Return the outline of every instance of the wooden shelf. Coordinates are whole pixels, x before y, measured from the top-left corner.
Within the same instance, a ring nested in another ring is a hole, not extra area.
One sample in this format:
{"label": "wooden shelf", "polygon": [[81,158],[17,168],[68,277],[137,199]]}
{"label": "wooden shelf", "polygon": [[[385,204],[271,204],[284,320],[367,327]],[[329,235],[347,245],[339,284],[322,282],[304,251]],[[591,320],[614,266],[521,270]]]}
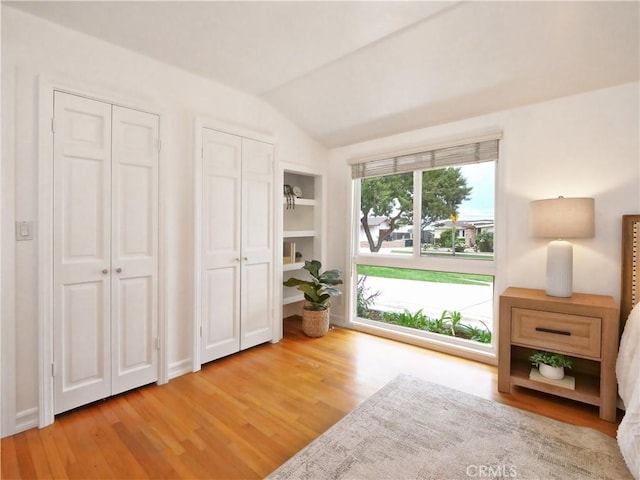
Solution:
{"label": "wooden shelf", "polygon": [[599,377],[569,370],[569,374],[575,377],[576,381],[575,390],[565,388],[529,379],[531,368],[531,362],[517,361],[513,360],[511,367],[511,385],[515,385],[532,389],[546,393],[556,395],[597,406],[600,406],[600,386]]}
{"label": "wooden shelf", "polygon": [[304,262],[297,262],[295,263],[284,264],[283,267],[283,271],[289,271],[298,270],[303,268],[305,264]]}
{"label": "wooden shelf", "polygon": [[[297,198],[295,201],[295,205],[296,207],[301,206],[309,206],[313,207],[317,205],[317,201],[315,199]],[[286,198],[287,197],[283,198],[283,204],[287,204],[287,200]]]}
{"label": "wooden shelf", "polygon": [[283,237],[286,238],[307,237],[314,237],[317,233],[313,230],[297,230],[295,231],[291,230],[289,231],[284,231],[283,233]]}

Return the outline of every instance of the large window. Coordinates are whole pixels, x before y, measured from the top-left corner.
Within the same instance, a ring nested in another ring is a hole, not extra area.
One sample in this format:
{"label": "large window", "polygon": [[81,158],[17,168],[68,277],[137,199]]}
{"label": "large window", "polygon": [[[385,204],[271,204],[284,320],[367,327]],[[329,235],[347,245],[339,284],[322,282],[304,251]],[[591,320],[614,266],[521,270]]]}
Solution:
{"label": "large window", "polygon": [[489,140],[474,143],[359,163],[352,167],[357,205],[357,239],[353,260],[357,273],[355,283],[357,321],[393,331],[483,350],[492,346],[494,325],[493,309],[495,208],[495,184],[498,140]]}

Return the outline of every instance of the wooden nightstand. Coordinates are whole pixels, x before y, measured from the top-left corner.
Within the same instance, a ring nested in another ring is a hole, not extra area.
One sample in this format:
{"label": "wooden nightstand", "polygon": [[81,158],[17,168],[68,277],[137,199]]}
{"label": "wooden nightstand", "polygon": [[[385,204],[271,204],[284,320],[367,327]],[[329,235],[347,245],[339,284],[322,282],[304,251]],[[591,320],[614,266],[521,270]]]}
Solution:
{"label": "wooden nightstand", "polygon": [[[618,350],[619,328],[618,308],[612,297],[606,296],[574,293],[571,298],[548,297],[543,290],[510,287],[500,296],[499,317],[499,352],[498,391],[508,393],[516,385],[599,406],[600,418],[612,422],[616,420],[617,383],[615,376],[615,364]],[[534,350],[544,350],[564,354],[574,358],[575,366],[566,373],[575,377],[575,390],[536,381],[529,378],[531,367],[528,357]]]}

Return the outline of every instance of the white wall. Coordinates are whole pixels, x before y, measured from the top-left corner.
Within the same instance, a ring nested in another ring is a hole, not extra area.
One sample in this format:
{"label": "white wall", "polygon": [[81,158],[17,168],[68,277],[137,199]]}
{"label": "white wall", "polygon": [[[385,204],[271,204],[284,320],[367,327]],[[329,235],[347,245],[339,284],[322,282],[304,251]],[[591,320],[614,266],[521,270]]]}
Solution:
{"label": "white wall", "polygon": [[2,181],[2,434],[6,435],[34,425],[38,412],[38,290],[37,227],[34,241],[14,242],[14,220],[38,220],[38,144],[37,133],[38,111],[38,76],[62,83],[109,100],[129,99],[161,114],[161,167],[164,180],[165,215],[161,236],[166,248],[166,289],[164,293],[169,340],[168,359],[170,367],[178,372],[184,365],[190,368],[193,308],[193,150],[195,117],[201,116],[271,136],[277,140],[277,160],[323,168],[327,151],[265,103],[235,90],[206,80],[148,58],[34,17],[2,4]]}
{"label": "white wall", "polygon": [[[346,163],[350,159],[420,145],[436,144],[456,138],[464,139],[486,131],[498,130],[503,132],[499,168],[496,233],[498,268],[496,288],[499,292],[508,286],[544,288],[547,241],[530,237],[528,230],[528,213],[530,200],[560,196],[594,196],[596,203],[596,238],[572,240],[574,247],[574,291],[614,296],[618,302],[620,293],[621,215],[640,212],[639,83],[633,83],[434,127],[414,131],[336,149],[331,152],[330,169],[328,267],[346,269],[348,250],[349,221],[344,218],[344,205],[349,205],[350,173]],[[345,301],[334,303],[332,310],[333,321],[346,321]]]}

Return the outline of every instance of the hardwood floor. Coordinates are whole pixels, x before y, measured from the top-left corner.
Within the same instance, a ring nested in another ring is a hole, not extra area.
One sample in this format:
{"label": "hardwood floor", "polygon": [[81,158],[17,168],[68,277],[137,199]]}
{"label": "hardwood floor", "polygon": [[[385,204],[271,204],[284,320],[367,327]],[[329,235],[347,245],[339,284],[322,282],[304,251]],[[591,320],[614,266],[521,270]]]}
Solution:
{"label": "hardwood floor", "polygon": [[278,344],[266,344],[203,366],[202,371],[177,378],[162,386],[148,386],[57,416],[54,425],[43,429],[34,429],[3,439],[1,445],[2,479],[27,478],[263,478],[398,374],[405,373],[499,402],[579,425],[589,426],[614,437],[617,425],[599,420],[597,408],[521,389],[509,395],[497,393],[497,368],[336,327],[321,339],[309,339],[302,334],[298,318],[285,320],[285,338]]}

